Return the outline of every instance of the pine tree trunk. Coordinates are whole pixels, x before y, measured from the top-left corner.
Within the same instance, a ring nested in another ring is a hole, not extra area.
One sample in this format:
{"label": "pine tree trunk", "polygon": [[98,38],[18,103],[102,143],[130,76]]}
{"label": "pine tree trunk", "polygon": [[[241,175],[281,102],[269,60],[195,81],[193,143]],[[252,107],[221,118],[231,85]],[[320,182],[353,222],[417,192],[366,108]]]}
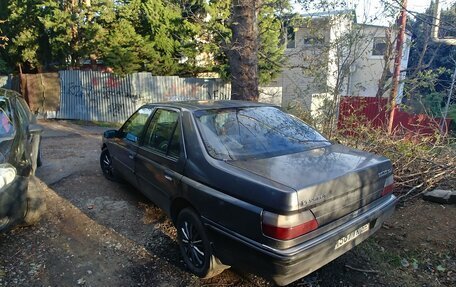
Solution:
{"label": "pine tree trunk", "polygon": [[257,101],[259,96],[258,87],[258,59],[257,55],[259,42],[257,17],[261,2],[260,0],[232,0],[231,15],[231,21],[232,39],[231,48],[228,53],[230,66],[231,78],[231,100],[244,100]]}

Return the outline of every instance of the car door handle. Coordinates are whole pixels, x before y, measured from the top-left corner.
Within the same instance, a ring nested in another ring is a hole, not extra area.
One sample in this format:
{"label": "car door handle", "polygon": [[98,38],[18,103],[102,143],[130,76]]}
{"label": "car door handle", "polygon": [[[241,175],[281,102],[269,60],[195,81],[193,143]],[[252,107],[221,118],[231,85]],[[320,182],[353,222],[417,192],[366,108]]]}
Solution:
{"label": "car door handle", "polygon": [[165,169],[164,174],[165,179],[171,182],[173,181],[172,173],[170,171],[166,170]]}

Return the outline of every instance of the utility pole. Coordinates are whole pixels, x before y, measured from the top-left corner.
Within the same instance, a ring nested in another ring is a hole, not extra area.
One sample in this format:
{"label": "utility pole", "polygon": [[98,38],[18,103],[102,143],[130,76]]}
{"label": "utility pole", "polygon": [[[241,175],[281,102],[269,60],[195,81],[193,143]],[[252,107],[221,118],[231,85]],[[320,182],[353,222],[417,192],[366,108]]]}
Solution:
{"label": "utility pole", "polygon": [[388,133],[392,134],[394,127],[394,121],[396,110],[396,105],[400,75],[403,45],[405,36],[406,22],[406,10],[407,0],[402,0],[402,6],[400,16],[398,23],[400,26],[399,34],[398,35],[396,45],[396,55],[394,63],[394,71],[392,79],[392,85],[390,97],[390,101],[391,109],[388,127]]}
{"label": "utility pole", "polygon": [[450,105],[454,87],[456,79],[456,65],[453,73],[451,85],[448,95],[447,100],[444,111],[443,110],[442,118],[440,124],[440,130],[442,133],[446,133],[448,129],[447,126],[446,118],[448,114],[449,107]]}

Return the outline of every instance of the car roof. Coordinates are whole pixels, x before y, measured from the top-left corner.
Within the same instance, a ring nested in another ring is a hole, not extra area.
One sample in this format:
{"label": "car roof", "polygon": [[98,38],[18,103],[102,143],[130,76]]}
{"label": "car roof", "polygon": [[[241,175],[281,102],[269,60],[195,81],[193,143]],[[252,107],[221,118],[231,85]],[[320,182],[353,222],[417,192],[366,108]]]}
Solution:
{"label": "car roof", "polygon": [[203,100],[199,101],[180,101],[170,102],[152,103],[147,105],[172,107],[189,110],[190,111],[203,110],[216,109],[233,108],[254,107],[271,106],[275,106],[270,104],[262,103],[248,101],[228,100]]}

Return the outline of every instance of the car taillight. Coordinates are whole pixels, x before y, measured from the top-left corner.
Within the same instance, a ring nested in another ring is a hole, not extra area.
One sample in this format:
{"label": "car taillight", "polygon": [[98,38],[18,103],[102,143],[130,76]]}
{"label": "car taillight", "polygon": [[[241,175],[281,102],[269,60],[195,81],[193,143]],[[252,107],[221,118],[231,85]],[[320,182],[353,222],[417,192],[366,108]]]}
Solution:
{"label": "car taillight", "polygon": [[289,215],[281,215],[265,211],[263,211],[262,220],[262,229],[264,234],[275,239],[286,240],[295,238],[307,233],[318,228],[318,223],[315,218],[311,211],[307,210],[308,211],[301,212],[297,214]]}
{"label": "car taillight", "polygon": [[384,196],[392,192],[394,188],[394,180],[393,175],[390,175],[385,181],[384,188],[381,194],[381,196]]}

